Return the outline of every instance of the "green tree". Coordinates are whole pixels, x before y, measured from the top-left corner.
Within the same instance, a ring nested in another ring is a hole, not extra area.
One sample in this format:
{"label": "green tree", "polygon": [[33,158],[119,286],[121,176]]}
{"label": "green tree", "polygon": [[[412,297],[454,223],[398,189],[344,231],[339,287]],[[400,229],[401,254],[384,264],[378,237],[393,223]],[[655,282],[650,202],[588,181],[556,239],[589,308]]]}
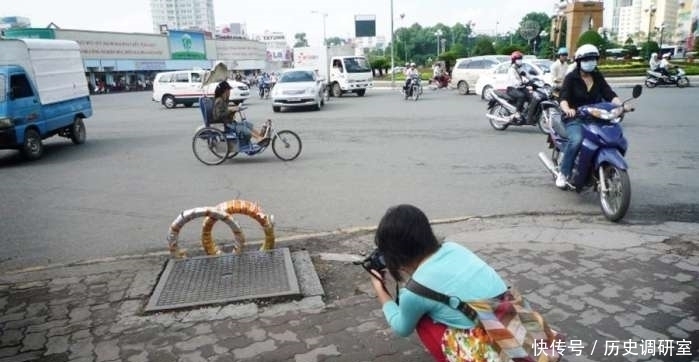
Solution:
{"label": "green tree", "polygon": [[378,70],[379,74],[379,76],[383,76],[383,71],[388,68],[390,68],[390,60],[389,60],[384,57],[370,57],[370,65],[375,76],[375,71]]}
{"label": "green tree", "polygon": [[630,36],[626,39],[625,44],[625,46],[634,45],[634,42],[631,36]]}
{"label": "green tree", "polygon": [[599,48],[603,48],[605,44],[605,40],[600,34],[593,30],[589,30],[581,34],[576,44],[578,48],[579,47],[585,44],[591,44]]}
{"label": "green tree", "polygon": [[294,47],[305,47],[309,46],[306,37],[306,33],[296,33],[294,36],[294,37],[296,41]]}
{"label": "green tree", "polygon": [[651,42],[647,42],[641,43],[642,54],[646,59],[650,59],[650,54],[659,52],[660,48],[657,42],[653,41],[649,41]]}
{"label": "green tree", "polygon": [[345,40],[342,38],[335,36],[334,37],[326,38],[325,43],[328,46],[336,46],[343,45],[345,44]]}
{"label": "green tree", "polygon": [[511,55],[513,52],[518,51],[524,53],[528,50],[524,47],[517,45],[511,45],[507,44],[497,49],[497,54],[507,55]]}
{"label": "green tree", "polygon": [[495,50],[492,43],[492,39],[487,36],[481,35],[476,38],[476,41],[472,53],[473,56],[484,55],[495,54]]}

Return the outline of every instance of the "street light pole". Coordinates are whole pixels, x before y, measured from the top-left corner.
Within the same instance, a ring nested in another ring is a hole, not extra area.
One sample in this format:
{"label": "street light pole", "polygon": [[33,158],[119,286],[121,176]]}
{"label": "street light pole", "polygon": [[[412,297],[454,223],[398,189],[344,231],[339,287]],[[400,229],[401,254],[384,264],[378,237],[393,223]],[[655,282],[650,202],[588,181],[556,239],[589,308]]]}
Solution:
{"label": "street light pole", "polygon": [[394,57],[395,49],[394,23],[394,15],[393,0],[390,0],[390,12],[391,20],[390,24],[391,30],[391,88],[395,90],[395,61]]}

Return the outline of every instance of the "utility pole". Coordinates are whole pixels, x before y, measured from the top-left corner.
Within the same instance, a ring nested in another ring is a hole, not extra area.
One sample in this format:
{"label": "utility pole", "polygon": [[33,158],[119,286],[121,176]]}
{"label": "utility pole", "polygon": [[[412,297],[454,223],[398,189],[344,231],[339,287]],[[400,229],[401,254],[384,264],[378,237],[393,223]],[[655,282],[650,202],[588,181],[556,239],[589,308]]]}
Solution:
{"label": "utility pole", "polygon": [[390,0],[390,12],[391,20],[390,24],[391,28],[391,86],[393,90],[395,87],[395,72],[394,70],[395,66],[395,62],[394,57],[395,50],[394,21],[394,15],[393,0]]}

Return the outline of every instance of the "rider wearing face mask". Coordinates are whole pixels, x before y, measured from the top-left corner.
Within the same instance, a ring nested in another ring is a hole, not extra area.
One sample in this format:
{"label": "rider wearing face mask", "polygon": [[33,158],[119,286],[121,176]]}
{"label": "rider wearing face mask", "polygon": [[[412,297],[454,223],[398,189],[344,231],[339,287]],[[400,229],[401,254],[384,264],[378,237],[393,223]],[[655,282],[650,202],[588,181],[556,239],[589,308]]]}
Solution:
{"label": "rider wearing face mask", "polygon": [[600,56],[597,48],[590,44],[585,44],[576,50],[575,57],[576,69],[567,74],[563,82],[560,95],[560,106],[566,117],[565,127],[568,138],[560,165],[560,171],[556,180],[556,187],[565,188],[572,173],[574,161],[583,141],[582,128],[584,120],[576,117],[576,109],[581,106],[607,101],[622,106],[622,102],[611,88],[603,76],[597,69],[597,64]]}
{"label": "rider wearing face mask", "polygon": [[523,55],[520,51],[516,51],[511,54],[511,65],[508,71],[507,82],[507,94],[516,101],[515,105],[517,110],[515,114],[512,116],[512,120],[521,121],[521,117],[520,115],[524,104],[530,97],[530,93],[522,86],[529,80],[522,73],[525,71],[522,69]]}

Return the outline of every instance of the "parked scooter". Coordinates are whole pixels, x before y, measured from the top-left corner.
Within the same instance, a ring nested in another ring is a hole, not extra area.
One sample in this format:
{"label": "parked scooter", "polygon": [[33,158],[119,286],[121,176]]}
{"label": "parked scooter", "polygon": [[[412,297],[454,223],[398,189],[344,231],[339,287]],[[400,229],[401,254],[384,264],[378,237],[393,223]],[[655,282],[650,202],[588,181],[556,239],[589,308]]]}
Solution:
{"label": "parked scooter", "polygon": [[674,75],[665,76],[661,73],[657,71],[647,70],[647,77],[645,81],[645,85],[650,88],[653,88],[659,85],[663,86],[666,85],[675,85],[680,88],[688,87],[690,84],[689,80],[684,70],[678,67],[676,70]]}
{"label": "parked scooter", "polygon": [[[583,124],[583,142],[574,164],[568,188],[580,192],[587,188],[592,188],[599,193],[599,201],[603,214],[608,220],[616,222],[624,217],[630,204],[631,190],[630,180],[627,172],[628,166],[624,158],[628,145],[621,126],[625,111],[624,107],[608,102],[604,102],[577,108],[577,116],[596,121]],[[549,148],[553,149],[550,159],[543,151],[538,154],[539,159],[551,173],[555,181],[559,171],[559,167],[567,141],[565,126],[562,120],[562,112],[559,108],[556,116],[552,117],[552,128],[548,138]],[[633,89],[633,98],[626,100],[624,104],[631,100],[639,97],[642,92],[642,85],[636,85]]]}
{"label": "parked scooter", "polygon": [[553,102],[551,86],[546,85],[541,79],[535,78],[523,85],[526,86],[531,86],[533,90],[531,92],[531,102],[526,102],[521,113],[522,118],[526,117],[530,107],[538,107],[531,118],[521,120],[513,119],[512,116],[517,110],[514,104],[514,99],[508,95],[506,90],[490,90],[490,99],[488,103],[488,111],[486,115],[490,124],[494,129],[502,131],[508,128],[508,126],[537,125],[541,132],[547,134],[550,127],[550,122],[547,118],[547,112],[543,111]]}

